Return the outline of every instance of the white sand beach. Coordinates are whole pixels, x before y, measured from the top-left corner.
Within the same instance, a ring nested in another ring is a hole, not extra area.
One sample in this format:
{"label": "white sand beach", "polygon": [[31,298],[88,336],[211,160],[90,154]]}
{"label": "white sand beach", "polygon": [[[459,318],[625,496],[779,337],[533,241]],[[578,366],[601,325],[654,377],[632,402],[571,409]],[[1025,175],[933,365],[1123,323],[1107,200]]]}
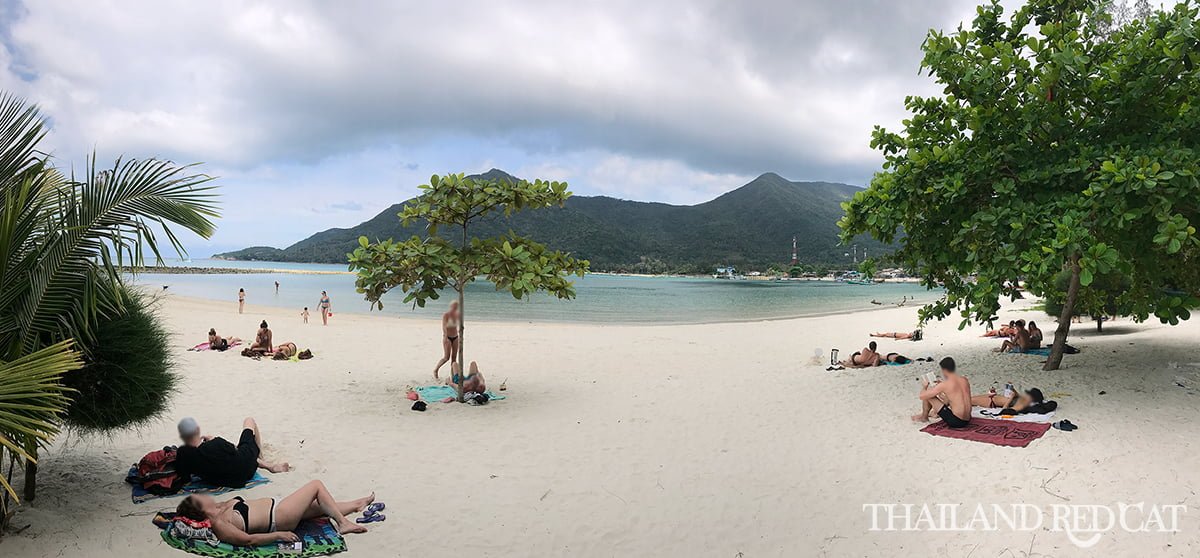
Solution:
{"label": "white sand beach", "polygon": [[[979,338],[980,327],[958,332],[956,319],[930,325],[922,342],[880,340],[881,349],[918,357],[954,357],[979,394],[998,381],[1038,387],[1061,403],[1058,415],[1080,425],[1075,432],[1050,431],[1024,449],[924,435],[908,416],[917,411],[915,377],[935,367],[929,364],[831,372],[809,363],[815,349],[839,348],[843,358],[867,343],[870,331],[912,330],[916,307],[781,321],[660,327],[466,322],[467,359],[478,360],[493,389],[507,379],[507,399],[481,407],[433,402],[425,414],[411,411],[405,387],[432,383],[431,369],[441,352],[437,322],[380,315],[335,314],[329,327],[301,323],[297,311],[251,306],[240,316],[235,305],[167,296],[161,308],[175,336],[183,387],[168,417],[147,429],[104,437],[61,436],[44,455],[37,500],[20,508],[13,526],[29,528],[0,540],[0,557],[186,556],[164,544],[149,519],[157,509],[173,509],[179,498],[132,504],[124,471],[149,450],[176,443],[175,420],[193,415],[208,434],[236,438],[243,416],[259,419],[268,455],[292,463],[295,472],[270,476],[272,483],[239,493],[247,497],[284,496],[310,479],[322,479],[339,499],[352,499],[374,491],[387,505],[387,522],[374,524],[368,534],[348,536],[349,556],[957,556],[1195,556],[1200,553],[1200,421],[1200,376],[1197,320],[1176,327],[1119,320],[1097,336],[1091,323],[1077,324],[1071,342],[1084,352],[1066,357],[1064,370],[1043,373],[1038,356],[991,354],[998,341]],[[1084,550],[1048,524],[1032,532],[873,532],[865,503],[1072,505],[1122,503],[1187,504],[1178,533],[1107,531],[1095,546]],[[204,341],[208,327],[247,339],[261,319],[269,320],[277,341],[293,341],[317,355],[307,362],[254,361],[230,352],[187,352],[185,348]],[[1052,336],[1053,320],[1020,302],[1001,316],[1033,318]]]}

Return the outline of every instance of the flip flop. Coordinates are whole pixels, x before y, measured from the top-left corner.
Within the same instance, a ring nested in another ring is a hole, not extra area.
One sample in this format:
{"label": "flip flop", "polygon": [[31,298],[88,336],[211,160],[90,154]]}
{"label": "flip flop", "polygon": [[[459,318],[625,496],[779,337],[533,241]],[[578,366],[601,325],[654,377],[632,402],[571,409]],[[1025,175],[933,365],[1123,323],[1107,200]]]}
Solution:
{"label": "flip flop", "polygon": [[366,516],[374,515],[386,508],[386,504],[382,502],[376,502],[371,504],[365,509],[364,508],[363,514]]}
{"label": "flip flop", "polygon": [[362,524],[366,524],[376,522],[381,522],[386,520],[386,516],[381,513],[377,513],[372,515],[356,518],[356,523]]}

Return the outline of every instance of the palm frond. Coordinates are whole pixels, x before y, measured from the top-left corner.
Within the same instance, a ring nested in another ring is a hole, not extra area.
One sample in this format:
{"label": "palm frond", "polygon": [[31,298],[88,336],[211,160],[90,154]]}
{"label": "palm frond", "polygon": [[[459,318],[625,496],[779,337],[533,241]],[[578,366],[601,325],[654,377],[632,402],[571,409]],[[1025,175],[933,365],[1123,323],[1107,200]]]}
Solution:
{"label": "palm frond", "polygon": [[[24,446],[24,440],[33,439],[40,445],[48,444],[59,431],[62,416],[69,403],[68,393],[72,391],[61,384],[62,374],[78,369],[83,364],[79,354],[71,348],[72,342],[68,340],[0,365],[0,455],[11,453],[30,461],[36,462],[36,457],[27,452]],[[0,476],[0,485],[16,500],[17,494],[4,478]]]}

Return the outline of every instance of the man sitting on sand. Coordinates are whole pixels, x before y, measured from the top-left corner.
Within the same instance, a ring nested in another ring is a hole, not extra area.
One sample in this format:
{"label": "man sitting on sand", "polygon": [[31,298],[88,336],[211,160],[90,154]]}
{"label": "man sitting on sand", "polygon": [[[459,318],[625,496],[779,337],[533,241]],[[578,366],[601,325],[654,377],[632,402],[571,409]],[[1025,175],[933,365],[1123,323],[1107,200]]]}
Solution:
{"label": "man sitting on sand", "polygon": [[260,440],[257,424],[252,418],[245,418],[242,432],[237,447],[220,437],[201,436],[199,424],[190,416],[179,421],[178,430],[183,443],[177,450],[175,465],[177,473],[183,478],[189,478],[194,475],[211,484],[240,489],[254,476],[257,469],[261,467],[273,473],[287,472],[291,469],[287,463],[269,463],[261,459]]}
{"label": "man sitting on sand", "polygon": [[957,374],[955,361],[948,356],[939,362],[944,380],[931,386],[927,380],[922,380],[923,389],[918,396],[922,405],[922,412],[912,417],[914,421],[927,422],[932,414],[937,414],[950,428],[963,428],[969,425],[972,401],[969,382],[967,378]]}
{"label": "man sitting on sand", "polygon": [[1024,352],[1032,348],[1034,348],[1024,320],[1017,320],[1015,324],[1015,330],[1009,339],[1004,341],[1002,345],[996,352]]}
{"label": "man sitting on sand", "polygon": [[877,342],[871,341],[868,346],[858,352],[853,353],[850,358],[843,361],[839,364],[848,368],[860,368],[880,366],[882,358],[877,351]]}

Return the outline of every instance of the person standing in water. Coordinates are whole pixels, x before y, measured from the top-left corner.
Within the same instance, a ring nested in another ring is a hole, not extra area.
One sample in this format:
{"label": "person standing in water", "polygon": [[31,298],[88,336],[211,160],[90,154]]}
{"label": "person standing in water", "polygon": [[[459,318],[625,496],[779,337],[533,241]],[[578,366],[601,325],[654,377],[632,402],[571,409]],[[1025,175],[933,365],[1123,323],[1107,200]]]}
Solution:
{"label": "person standing in water", "polygon": [[245,294],[244,288],[239,288],[238,298],[239,304],[239,314],[242,314],[244,312]]}
{"label": "person standing in water", "polygon": [[326,291],[322,291],[320,300],[318,306],[323,323],[323,325],[328,325],[328,318],[331,308],[331,301]]}
{"label": "person standing in water", "polygon": [[444,352],[443,356],[436,366],[434,372],[435,379],[439,378],[440,368],[448,362],[454,363],[457,362],[457,355],[460,341],[459,336],[459,325],[461,321],[461,314],[458,301],[451,301],[448,311],[444,313],[442,317],[443,345]]}
{"label": "person standing in water", "polygon": [[277,281],[274,282],[275,290],[275,294],[278,294],[279,292],[280,283]]}

